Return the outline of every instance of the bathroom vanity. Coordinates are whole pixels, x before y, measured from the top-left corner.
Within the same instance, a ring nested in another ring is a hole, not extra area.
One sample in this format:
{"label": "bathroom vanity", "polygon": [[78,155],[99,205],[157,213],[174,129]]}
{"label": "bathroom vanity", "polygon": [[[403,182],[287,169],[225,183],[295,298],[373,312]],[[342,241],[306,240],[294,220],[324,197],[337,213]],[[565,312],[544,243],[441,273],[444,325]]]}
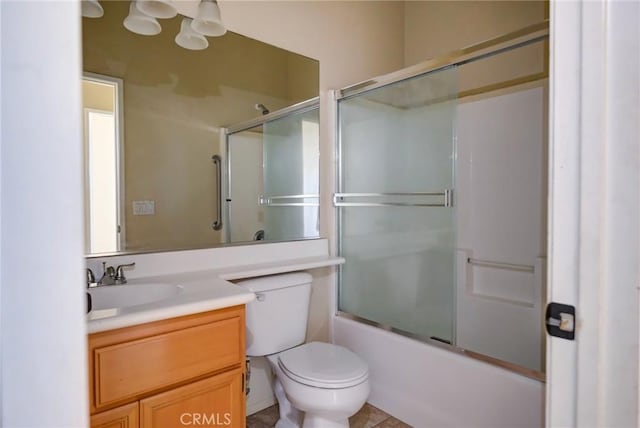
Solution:
{"label": "bathroom vanity", "polygon": [[89,387],[91,427],[173,427],[192,424],[199,420],[214,421],[214,425],[243,427],[245,418],[244,401],[245,324],[244,305],[226,308],[91,334],[89,338]]}
{"label": "bathroom vanity", "polygon": [[88,316],[88,356],[91,427],[134,427],[157,428],[197,425],[245,427],[245,303],[254,299],[254,295],[209,272],[196,273],[131,280],[129,284],[96,287],[89,289],[94,305]]}

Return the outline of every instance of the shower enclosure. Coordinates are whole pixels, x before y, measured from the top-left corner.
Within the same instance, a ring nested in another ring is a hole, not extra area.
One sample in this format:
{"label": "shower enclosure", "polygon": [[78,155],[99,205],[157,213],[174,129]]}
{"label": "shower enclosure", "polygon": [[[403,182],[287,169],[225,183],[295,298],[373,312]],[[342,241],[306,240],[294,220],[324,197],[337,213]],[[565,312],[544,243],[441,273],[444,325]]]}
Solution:
{"label": "shower enclosure", "polygon": [[338,254],[347,260],[338,273],[337,311],[340,318],[358,321],[514,370],[536,379],[544,379],[544,336],[542,316],[545,284],[546,213],[546,78],[545,45],[548,35],[547,23],[541,23],[433,60],[353,86],[336,92],[337,134],[337,186],[333,201],[337,215]]}
{"label": "shower enclosure", "polygon": [[237,242],[257,240],[280,241],[319,237],[319,111],[318,98],[310,100],[266,115],[247,122],[228,127],[223,133],[226,157],[224,210],[225,242]]}

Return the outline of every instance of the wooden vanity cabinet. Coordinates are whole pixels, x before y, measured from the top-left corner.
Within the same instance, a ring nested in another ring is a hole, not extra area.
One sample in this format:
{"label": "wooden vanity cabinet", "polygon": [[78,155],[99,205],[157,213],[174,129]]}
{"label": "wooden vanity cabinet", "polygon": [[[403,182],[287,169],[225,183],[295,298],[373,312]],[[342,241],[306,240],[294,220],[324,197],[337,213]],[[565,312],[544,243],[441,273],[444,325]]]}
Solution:
{"label": "wooden vanity cabinet", "polygon": [[96,333],[89,335],[89,391],[92,428],[156,428],[190,426],[219,426],[244,428],[245,424],[245,320],[244,305]]}

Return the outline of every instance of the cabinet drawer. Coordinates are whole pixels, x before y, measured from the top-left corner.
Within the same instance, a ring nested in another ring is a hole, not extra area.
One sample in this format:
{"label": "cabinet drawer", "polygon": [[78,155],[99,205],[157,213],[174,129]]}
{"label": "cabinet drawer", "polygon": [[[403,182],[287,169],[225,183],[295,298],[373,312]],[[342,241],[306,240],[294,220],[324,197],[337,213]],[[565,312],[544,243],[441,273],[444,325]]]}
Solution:
{"label": "cabinet drawer", "polygon": [[121,402],[131,401],[152,392],[242,363],[243,355],[242,343],[244,324],[243,316],[236,316],[126,342],[92,348],[94,376],[95,409],[109,407]]}

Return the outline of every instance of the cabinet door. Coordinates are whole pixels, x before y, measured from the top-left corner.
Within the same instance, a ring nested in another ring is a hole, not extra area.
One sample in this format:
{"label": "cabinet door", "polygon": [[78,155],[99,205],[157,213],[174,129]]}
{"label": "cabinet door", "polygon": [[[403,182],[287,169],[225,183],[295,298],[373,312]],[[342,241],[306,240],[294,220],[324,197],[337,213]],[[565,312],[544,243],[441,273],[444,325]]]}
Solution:
{"label": "cabinet door", "polygon": [[214,376],[162,393],[147,398],[140,401],[140,410],[141,414],[140,423],[141,428],[173,428],[183,426],[219,426],[235,428],[245,428],[245,421],[243,384],[243,372],[241,368]]}
{"label": "cabinet door", "polygon": [[110,410],[95,414],[91,416],[90,423],[91,428],[139,428],[139,419],[138,402],[129,404]]}

